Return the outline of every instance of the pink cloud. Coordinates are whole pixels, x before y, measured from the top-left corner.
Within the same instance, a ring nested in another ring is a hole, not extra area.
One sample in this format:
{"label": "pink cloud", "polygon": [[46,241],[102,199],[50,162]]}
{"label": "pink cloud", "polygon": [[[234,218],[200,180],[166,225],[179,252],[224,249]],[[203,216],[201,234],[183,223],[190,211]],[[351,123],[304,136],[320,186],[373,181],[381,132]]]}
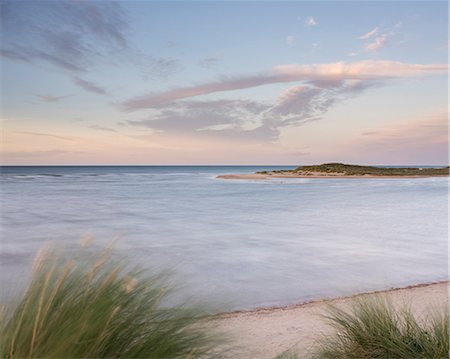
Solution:
{"label": "pink cloud", "polygon": [[164,92],[137,97],[125,101],[120,104],[125,111],[131,111],[146,108],[152,108],[179,100],[220,92],[232,91],[279,83],[343,80],[386,80],[396,78],[403,78],[436,74],[445,74],[448,70],[448,64],[413,64],[391,61],[372,61],[371,60],[349,63],[343,62],[309,65],[295,64],[279,65],[266,72],[248,76],[234,77],[224,77],[217,81],[199,85],[175,89]]}
{"label": "pink cloud", "polygon": [[35,96],[44,102],[55,103],[53,102],[58,102],[61,100],[73,96],[71,95],[60,96],[48,95],[44,95],[36,94]]}
{"label": "pink cloud", "polygon": [[364,50],[368,52],[374,52],[378,51],[383,48],[387,44],[388,36],[387,34],[382,34],[384,35],[379,36],[374,39],[374,41],[369,43],[364,46]]}
{"label": "pink cloud", "polygon": [[345,152],[343,153],[344,157],[350,158],[355,155],[355,161],[362,161],[383,164],[387,163],[396,164],[430,164],[443,165],[448,162],[448,144],[449,140],[448,127],[448,115],[447,111],[440,111],[421,118],[411,119],[405,119],[387,127],[377,128],[363,132],[360,137],[355,138],[347,143]]}
{"label": "pink cloud", "polygon": [[377,34],[379,30],[379,29],[380,28],[376,27],[374,29],[359,37],[359,39],[364,40],[368,39]]}
{"label": "pink cloud", "polygon": [[447,72],[448,68],[448,64],[411,64],[393,61],[377,61],[367,60],[364,61],[349,63],[343,61],[334,63],[311,65],[304,65],[292,64],[276,66],[273,70],[283,82],[306,80],[320,80],[339,79],[344,80],[357,79],[361,80],[395,78],[401,78],[418,76],[436,74],[443,74]]}

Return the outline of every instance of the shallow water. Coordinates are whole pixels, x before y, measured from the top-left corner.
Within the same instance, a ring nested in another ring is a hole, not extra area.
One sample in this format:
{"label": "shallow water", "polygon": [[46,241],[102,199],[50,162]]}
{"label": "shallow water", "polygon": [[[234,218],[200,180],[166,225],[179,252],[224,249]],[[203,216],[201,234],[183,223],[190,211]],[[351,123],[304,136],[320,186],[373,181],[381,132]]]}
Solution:
{"label": "shallow water", "polygon": [[31,259],[39,247],[47,240],[72,245],[87,233],[95,236],[95,244],[100,246],[119,235],[117,250],[129,257],[132,262],[155,268],[175,268],[180,282],[184,285],[180,295],[184,298],[192,295],[227,304],[227,309],[280,305],[312,299],[447,279],[448,183],[446,178],[397,179],[275,179],[260,181],[216,180],[218,174],[254,172],[268,167],[3,167],[0,178],[2,211],[0,264],[2,296],[8,296],[17,289],[28,275]]}

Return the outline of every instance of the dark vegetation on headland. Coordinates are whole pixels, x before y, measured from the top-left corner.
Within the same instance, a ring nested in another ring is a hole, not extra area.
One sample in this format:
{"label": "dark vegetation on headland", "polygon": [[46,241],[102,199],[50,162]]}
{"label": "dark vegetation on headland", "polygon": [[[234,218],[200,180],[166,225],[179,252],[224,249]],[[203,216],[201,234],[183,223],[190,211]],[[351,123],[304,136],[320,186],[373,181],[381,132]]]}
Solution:
{"label": "dark vegetation on headland", "polygon": [[[16,301],[6,306],[0,306],[0,358],[9,359],[30,358],[76,358],[80,359],[109,358],[209,359],[222,357],[230,346],[214,329],[208,321],[209,317],[205,310],[189,306],[165,306],[165,299],[172,288],[165,277],[130,268],[122,261],[116,261],[108,249],[99,255],[87,250],[79,259],[50,249],[36,258],[32,279],[27,289]],[[298,353],[294,350],[279,355],[277,359],[299,358],[330,359],[404,359],[443,358],[448,357],[449,345],[449,315],[446,307],[441,311],[430,312],[429,316],[417,320],[408,307],[396,309],[386,300],[374,298],[357,301],[348,311],[331,306],[325,320],[335,328],[335,333],[319,338],[311,353]]]}
{"label": "dark vegetation on headland", "polygon": [[326,163],[326,164],[306,166],[300,166],[293,170],[280,170],[256,172],[260,174],[280,174],[304,176],[324,175],[335,176],[449,176],[449,167],[435,168],[421,168],[417,167],[401,168],[390,168],[370,166],[353,165],[340,163]]}

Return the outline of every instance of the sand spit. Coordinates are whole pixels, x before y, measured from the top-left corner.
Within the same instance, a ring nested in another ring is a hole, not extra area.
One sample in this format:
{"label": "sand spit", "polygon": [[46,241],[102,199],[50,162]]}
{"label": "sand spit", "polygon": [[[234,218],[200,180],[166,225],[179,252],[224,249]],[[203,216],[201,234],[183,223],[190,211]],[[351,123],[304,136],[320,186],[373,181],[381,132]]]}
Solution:
{"label": "sand spit", "polygon": [[380,176],[372,175],[362,175],[364,176],[352,175],[334,174],[312,173],[307,175],[293,174],[288,174],[270,173],[266,174],[254,173],[252,174],[231,174],[221,175],[217,176],[218,179],[237,180],[265,180],[273,178],[311,178],[342,179],[410,179],[419,178],[442,177],[449,177],[447,176],[390,176],[378,175]]}

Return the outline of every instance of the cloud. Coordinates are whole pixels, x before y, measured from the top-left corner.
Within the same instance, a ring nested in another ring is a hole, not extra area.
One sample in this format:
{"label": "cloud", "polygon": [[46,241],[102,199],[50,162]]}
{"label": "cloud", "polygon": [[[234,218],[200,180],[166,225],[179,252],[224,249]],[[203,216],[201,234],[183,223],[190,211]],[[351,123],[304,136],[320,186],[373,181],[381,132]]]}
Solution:
{"label": "cloud", "polygon": [[298,82],[324,81],[355,80],[384,80],[436,74],[445,74],[448,70],[448,64],[413,64],[391,61],[362,61],[350,63],[342,62],[312,65],[292,64],[275,66],[269,71],[253,75],[236,77],[223,77],[216,81],[195,86],[184,87],[163,92],[129,99],[120,104],[124,111],[130,111],[147,108],[153,108],[182,99],[190,98],[214,93],[239,90],[272,84]]}
{"label": "cloud", "polygon": [[366,131],[362,133],[361,134],[361,135],[366,136],[371,136],[380,134],[380,132],[378,131]]}
{"label": "cloud", "polygon": [[363,35],[359,37],[357,37],[359,38],[357,39],[366,40],[372,37],[378,33],[379,29],[380,28],[376,27],[375,28]]}
{"label": "cloud", "polygon": [[192,136],[217,136],[231,138],[245,138],[249,140],[262,140],[273,139],[273,134],[258,128],[261,124],[263,113],[272,107],[270,105],[254,101],[246,100],[214,100],[212,101],[181,101],[174,104],[162,105],[158,114],[151,116],[147,119],[126,121],[129,125],[149,128],[158,133],[165,132],[173,134],[189,134]]}
{"label": "cloud", "polygon": [[129,125],[149,128],[158,133],[164,133],[196,136],[201,135],[254,142],[274,142],[278,140],[281,129],[290,126],[297,126],[319,120],[336,103],[357,95],[369,88],[378,84],[374,81],[368,82],[358,80],[318,81],[304,85],[291,87],[280,94],[274,103],[240,100],[181,101],[159,105],[156,109],[157,113],[145,119],[128,121]]}
{"label": "cloud", "polygon": [[170,58],[158,57],[138,52],[133,56],[135,63],[139,68],[143,78],[146,79],[166,79],[170,76],[180,71],[181,66],[177,60]]}
{"label": "cloud", "polygon": [[363,47],[364,51],[369,52],[376,52],[380,50],[386,46],[390,37],[394,36],[397,32],[398,29],[402,26],[402,22],[397,22],[389,29],[388,29],[383,33],[379,35],[379,28],[377,27],[365,34],[358,38],[366,41]]}
{"label": "cloud", "polygon": [[388,36],[387,34],[383,34],[383,35],[377,37],[371,42],[364,45],[364,50],[367,52],[374,52],[378,51],[387,45]]}
{"label": "cloud", "polygon": [[292,152],[291,155],[294,156],[310,156],[311,154],[311,152],[299,151],[294,151],[296,152]]}
{"label": "cloud", "polygon": [[314,106],[312,103],[314,98],[318,98],[319,93],[323,90],[316,87],[304,86],[303,85],[289,88],[279,95],[276,106],[275,105],[271,112],[277,115],[300,114],[303,118],[308,119],[313,116],[308,115],[306,117],[305,114],[310,112],[310,107]]}
{"label": "cloud", "polygon": [[97,125],[92,125],[90,126],[89,127],[89,128],[98,130],[106,132],[118,132],[114,129],[110,128]]}
{"label": "cloud", "polygon": [[48,95],[44,95],[36,94],[35,96],[41,100],[41,101],[51,103],[59,102],[61,100],[72,96],[73,95],[58,96]]}
{"label": "cloud", "polygon": [[107,94],[107,91],[101,87],[89,81],[87,81],[79,77],[75,76],[71,78],[75,84],[80,87],[86,91],[98,94],[105,95]]}
{"label": "cloud", "polygon": [[[342,62],[329,64],[311,65],[290,64],[277,66],[266,72],[244,77],[222,78],[218,81],[196,86],[177,89],[144,97],[132,99],[122,104],[125,110],[132,110],[146,108],[151,109],[149,116],[143,119],[128,121],[127,125],[149,128],[155,133],[173,135],[188,135],[194,138],[200,136],[224,139],[243,140],[251,142],[277,142],[282,129],[292,126],[300,126],[321,119],[325,113],[337,104],[359,95],[371,88],[387,85],[393,79],[435,74],[445,74],[448,68],[448,64],[410,64],[388,61],[362,61],[353,63]],[[275,101],[233,100],[190,100],[196,97],[220,92],[236,90],[271,84],[288,83],[297,83],[281,93]]]}
{"label": "cloud", "polygon": [[42,157],[44,158],[64,155],[71,154],[82,154],[85,152],[77,151],[55,150],[39,150],[37,151],[9,151],[3,152],[2,157],[9,160],[11,159],[30,158]]}
{"label": "cloud", "polygon": [[391,164],[440,164],[444,165],[448,163],[448,114],[446,110],[442,110],[419,118],[411,118],[393,121],[395,124],[389,125],[382,128],[376,128],[363,132],[360,137],[355,138],[346,145],[348,153],[344,154],[348,158],[355,156],[364,158],[367,163],[367,157],[371,157],[372,163],[377,163],[381,164],[386,163],[387,158]]}
{"label": "cloud", "polygon": [[443,42],[438,48],[438,50],[448,50],[449,48],[449,42],[447,41]]}
{"label": "cloud", "polygon": [[13,50],[8,50],[0,48],[0,56],[11,60],[24,62],[29,63],[30,61],[29,57],[25,54],[18,53]]}
{"label": "cloud", "polygon": [[[100,64],[115,66],[120,63],[131,64],[147,78],[164,78],[180,70],[180,64],[174,59],[166,58],[144,53],[135,47],[129,40],[130,27],[127,13],[120,3],[109,1],[63,1],[15,1],[7,0],[2,2],[1,20],[2,24],[2,42],[0,46],[0,55],[10,60],[39,65],[50,65],[73,77],[83,76],[84,78]],[[103,93],[99,86],[91,86],[87,83],[80,81],[79,85],[86,90],[95,93]]]}
{"label": "cloud", "polygon": [[293,35],[288,35],[286,39],[286,44],[289,45],[293,45],[295,43],[296,39],[297,38]]}
{"label": "cloud", "polygon": [[372,81],[368,82],[361,80],[344,80],[340,81],[317,81],[310,84],[291,87],[280,94],[275,105],[266,113],[266,118],[271,118],[272,126],[279,128],[292,125],[297,126],[313,121],[320,120],[325,113],[337,103],[358,95],[372,87],[380,86],[380,82]]}
{"label": "cloud", "polygon": [[215,57],[208,57],[203,59],[202,58],[199,62],[199,65],[204,68],[209,68],[213,67],[217,65],[219,61],[219,58]]}
{"label": "cloud", "polygon": [[67,71],[76,72],[84,72],[95,64],[100,58],[104,59],[113,51],[125,49],[128,45],[125,35],[128,29],[128,25],[123,10],[118,4],[111,2],[71,1],[45,2],[26,2],[6,1],[2,3],[4,9],[2,19],[3,32],[2,55],[12,59],[29,62],[45,62]]}
{"label": "cloud", "polygon": [[38,136],[54,138],[60,140],[69,141],[71,142],[76,141],[73,138],[57,135],[46,133],[35,132],[27,131],[15,131],[15,133],[29,135],[34,136]]}
{"label": "cloud", "polygon": [[305,22],[305,26],[316,26],[318,24],[314,17],[310,16]]}

